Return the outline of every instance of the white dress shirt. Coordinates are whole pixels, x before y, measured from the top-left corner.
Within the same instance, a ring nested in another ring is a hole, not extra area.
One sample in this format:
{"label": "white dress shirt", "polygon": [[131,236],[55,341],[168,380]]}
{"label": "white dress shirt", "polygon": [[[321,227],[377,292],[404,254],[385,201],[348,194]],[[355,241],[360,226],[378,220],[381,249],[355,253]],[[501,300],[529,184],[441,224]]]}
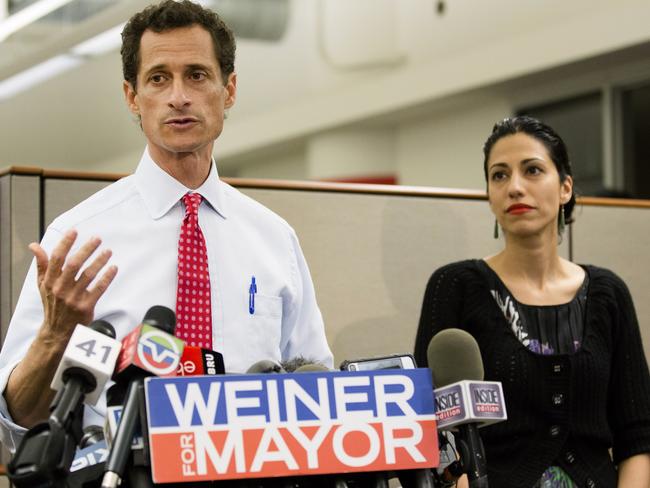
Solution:
{"label": "white dress shirt", "polygon": [[[261,359],[284,360],[300,356],[332,366],[333,358],[327,342],[309,271],[294,231],[282,218],[219,179],[214,161],[208,179],[196,191],[205,198],[199,209],[199,222],[206,241],[211,288],[213,349],[222,352],[227,372],[244,372],[253,363]],[[97,303],[94,318],[106,320],[113,325],[119,340],[141,322],[146,311],[153,305],[163,305],[175,310],[177,279],[177,247],[184,210],[179,199],[190,190],[161,169],[145,151],[135,173],[105,188],[54,220],[45,233],[41,245],[49,255],[68,229],[77,229],[78,237],[69,256],[92,236],[102,238],[100,249],[112,249],[111,263],[118,266],[117,276]],[[37,286],[35,261],[31,264],[0,355],[0,391],[4,391],[10,373],[25,354],[43,320],[43,307]],[[26,429],[12,423],[3,394],[0,398],[0,440],[13,452]],[[106,398],[102,398],[96,407],[86,407],[84,425],[103,425]],[[249,288],[253,276],[257,286],[254,313],[249,311]]]}

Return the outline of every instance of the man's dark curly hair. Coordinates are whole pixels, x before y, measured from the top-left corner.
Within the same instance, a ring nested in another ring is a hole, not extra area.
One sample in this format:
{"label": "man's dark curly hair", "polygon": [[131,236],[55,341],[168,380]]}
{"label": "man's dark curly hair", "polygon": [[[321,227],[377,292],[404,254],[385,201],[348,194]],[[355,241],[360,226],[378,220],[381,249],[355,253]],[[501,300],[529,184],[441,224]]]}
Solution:
{"label": "man's dark curly hair", "polygon": [[212,37],[215,54],[220,67],[222,78],[225,85],[229,76],[234,70],[235,53],[236,47],[234,36],[230,29],[216,13],[188,0],[178,2],[173,0],[164,0],[158,4],[150,6],[130,18],[122,32],[122,43],[121,52],[124,78],[136,91],[137,85],[137,75],[140,63],[140,43],[143,33],[148,29],[158,33],[177,28],[199,25],[207,30]]}

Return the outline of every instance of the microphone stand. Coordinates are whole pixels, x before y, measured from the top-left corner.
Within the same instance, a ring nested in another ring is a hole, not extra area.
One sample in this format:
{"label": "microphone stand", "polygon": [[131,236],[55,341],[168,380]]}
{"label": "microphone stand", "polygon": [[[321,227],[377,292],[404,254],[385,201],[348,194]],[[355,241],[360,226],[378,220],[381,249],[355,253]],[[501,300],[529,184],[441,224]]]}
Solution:
{"label": "microphone stand", "polygon": [[140,411],[139,404],[141,396],[141,392],[138,383],[142,383],[143,379],[138,377],[130,382],[127,389],[124,405],[131,404],[137,405],[138,409],[123,409],[115,437],[112,444],[106,464],[106,469],[104,477],[101,484],[102,488],[116,488],[121,482],[124,475],[127,463],[131,454],[131,445],[136,426],[138,424]]}
{"label": "microphone stand", "polygon": [[83,435],[82,424],[84,407],[83,402],[86,393],[94,389],[96,382],[91,374],[80,368],[72,367],[64,373],[65,387],[58,391],[50,407],[51,414],[46,422],[42,422],[33,427],[27,432],[8,467],[9,479],[19,488],[65,488],[70,467],[74,458],[76,447]]}
{"label": "microphone stand", "polygon": [[142,451],[132,451],[131,460],[126,469],[126,478],[128,482],[128,486],[134,488],[152,488],[156,486],[153,482],[151,474],[151,470],[150,451],[148,439],[148,428],[146,418],[146,407],[144,385],[144,381],[135,383],[133,387],[138,389],[138,413],[140,430],[143,440],[143,447]]}
{"label": "microphone stand", "polygon": [[457,447],[460,451],[460,458],[463,469],[467,474],[470,488],[488,488],[488,479],[485,453],[483,444],[476,424],[462,424],[458,426],[460,434],[456,441]]}

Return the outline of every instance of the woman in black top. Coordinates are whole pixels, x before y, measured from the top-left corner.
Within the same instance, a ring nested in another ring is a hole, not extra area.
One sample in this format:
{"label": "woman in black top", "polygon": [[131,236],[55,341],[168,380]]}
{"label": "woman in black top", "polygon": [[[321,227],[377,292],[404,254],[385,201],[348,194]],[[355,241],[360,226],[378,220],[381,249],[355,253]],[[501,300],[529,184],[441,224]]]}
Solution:
{"label": "woman in black top", "polygon": [[421,365],[427,364],[426,350],[431,337],[446,327],[464,328],[476,338],[483,357],[486,380],[502,381],[509,420],[481,429],[485,446],[490,484],[499,488],[546,488],[575,487],[648,488],[650,484],[650,377],[632,301],[626,286],[613,272],[593,266],[580,266],[558,256],[558,243],[566,223],[570,222],[575,201],[571,168],[564,142],[549,126],[523,115],[498,122],[484,145],[484,167],[490,207],[495,216],[495,238],[501,232],[505,239],[505,248],[493,257],[452,263],[437,270],[427,284],[415,348],[416,361]]}

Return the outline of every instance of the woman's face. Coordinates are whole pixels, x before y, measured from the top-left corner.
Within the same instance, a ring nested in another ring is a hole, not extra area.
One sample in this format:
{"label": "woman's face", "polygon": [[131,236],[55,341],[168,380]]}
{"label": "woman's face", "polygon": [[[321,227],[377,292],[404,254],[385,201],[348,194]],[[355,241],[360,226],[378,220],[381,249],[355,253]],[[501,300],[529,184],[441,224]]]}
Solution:
{"label": "woman's face", "polygon": [[488,158],[488,196],[491,209],[505,233],[523,236],[538,234],[551,227],[557,230],[557,218],[560,204],[568,202],[572,193],[572,178],[568,175],[564,182],[560,182],[559,174],[544,144],[523,132],[503,137],[494,144]]}

